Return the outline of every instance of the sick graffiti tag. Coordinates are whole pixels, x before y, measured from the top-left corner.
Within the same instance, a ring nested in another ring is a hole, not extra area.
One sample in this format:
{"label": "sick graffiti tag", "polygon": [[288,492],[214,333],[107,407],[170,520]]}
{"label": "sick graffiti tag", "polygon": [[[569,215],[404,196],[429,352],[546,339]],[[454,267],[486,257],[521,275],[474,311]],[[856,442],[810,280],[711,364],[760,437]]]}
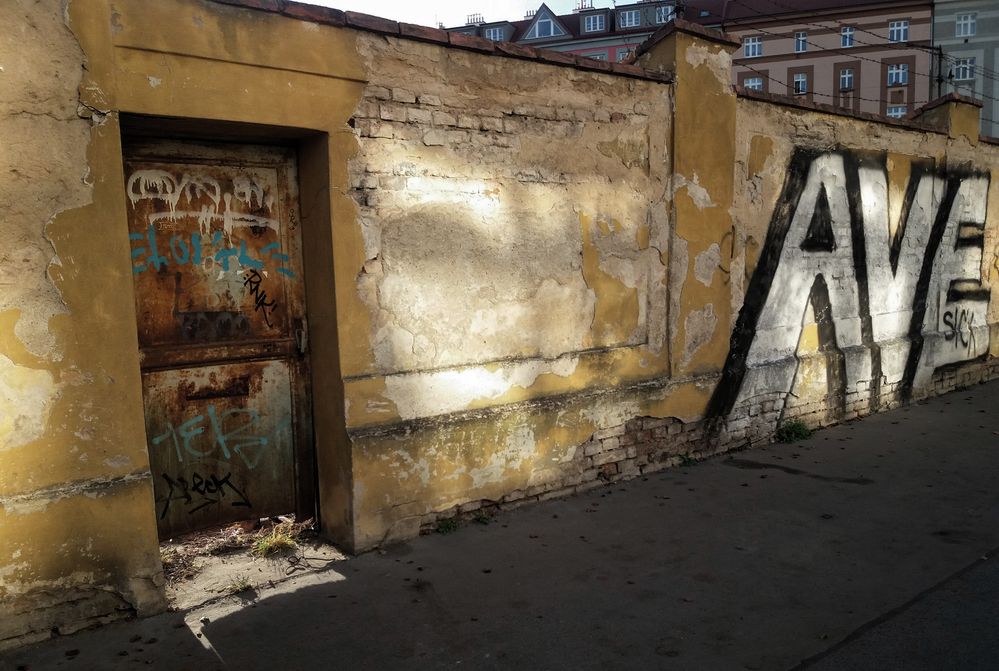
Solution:
{"label": "sick graffiti tag", "polygon": [[[214,405],[209,405],[203,414],[199,414],[177,425],[169,421],[164,430],[151,439],[152,445],[156,447],[170,440],[179,462],[184,462],[184,456],[201,458],[216,454],[225,460],[231,460],[234,454],[239,456],[246,468],[253,469],[257,466],[269,447],[273,445],[290,430],[290,418],[281,421],[270,435],[257,435],[253,433],[260,427],[261,417],[257,410],[252,408],[229,408],[219,412]],[[237,425],[227,430],[223,427],[233,419]]]}
{"label": "sick graffiti tag", "polygon": [[963,349],[973,352],[977,350],[974,330],[975,326],[975,312],[965,308],[950,308],[943,313],[942,321],[945,327],[944,336],[946,341],[952,342],[955,349]]}
{"label": "sick graffiti tag", "polygon": [[809,304],[817,318],[819,349],[827,355],[828,397],[843,415],[847,391],[865,382],[871,411],[877,410],[881,401],[881,385],[887,383],[904,399],[928,383],[937,368],[969,360],[988,352],[987,330],[983,330],[990,291],[982,282],[981,271],[990,173],[939,168],[931,158],[909,158],[908,182],[891,210],[887,154],[861,151],[817,151],[802,149],[794,153],[732,335],[727,360],[709,406],[709,416],[723,417],[746,398],[773,393],[790,394],[796,373],[796,354],[803,326],[802,315]]}
{"label": "sick graffiti tag", "polygon": [[165,518],[169,511],[173,502],[178,500],[190,515],[208,506],[226,501],[233,507],[252,507],[250,500],[231,480],[233,474],[227,473],[221,477],[214,474],[203,476],[194,471],[189,482],[185,476],[171,476],[165,473],[160,474],[169,489],[163,499],[163,505],[159,519]]}

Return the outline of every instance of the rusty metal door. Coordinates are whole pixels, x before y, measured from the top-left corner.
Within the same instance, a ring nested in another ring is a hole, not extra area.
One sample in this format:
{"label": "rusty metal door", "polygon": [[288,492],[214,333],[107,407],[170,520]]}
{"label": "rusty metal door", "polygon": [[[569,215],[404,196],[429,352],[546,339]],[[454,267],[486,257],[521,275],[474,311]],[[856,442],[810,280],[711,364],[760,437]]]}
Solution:
{"label": "rusty metal door", "polygon": [[307,400],[306,330],[295,155],[291,149],[242,145],[220,146],[166,141],[126,144],[124,167],[146,425],[160,535],[166,536],[232,521],[291,512],[311,514],[314,507],[310,415]]}

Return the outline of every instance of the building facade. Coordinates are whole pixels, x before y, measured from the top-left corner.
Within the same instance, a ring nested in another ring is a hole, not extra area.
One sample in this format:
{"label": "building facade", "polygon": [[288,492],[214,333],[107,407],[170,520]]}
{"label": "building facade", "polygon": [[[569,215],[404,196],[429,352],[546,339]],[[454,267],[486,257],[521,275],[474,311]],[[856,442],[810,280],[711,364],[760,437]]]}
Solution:
{"label": "building facade", "polygon": [[480,15],[469,15],[467,25],[446,29],[450,32],[458,32],[496,41],[509,41],[576,54],[599,60],[621,62],[629,58],[638,46],[675,16],[675,5],[673,1],[652,0],[628,4],[622,4],[612,8],[594,8],[592,0],[582,0],[572,14],[556,15],[545,3],[520,21],[484,22]]}
{"label": "building facade", "polygon": [[999,135],[999,79],[995,71],[999,62],[999,6],[989,0],[938,0],[935,4],[934,31],[934,43],[939,49],[940,85],[943,93],[953,92],[983,100],[982,133],[992,136]]}
{"label": "building facade", "polygon": [[[900,118],[942,93],[933,46],[933,6],[930,0],[897,0],[877,3],[870,0],[805,0],[793,3],[788,0],[703,0],[676,6],[674,2],[641,2],[609,8],[594,8],[584,0],[573,14],[556,15],[544,4],[529,17],[517,22],[483,22],[478,15],[470,16],[468,25],[448,30],[491,39],[529,44],[603,60],[622,61],[679,11],[686,20],[725,31],[743,44],[733,60],[733,83],[750,89],[793,96],[859,111]],[[959,76],[968,74],[967,58],[984,64],[982,49],[953,62]],[[956,91],[971,95],[970,82],[958,82]],[[962,6],[988,3],[967,1],[951,3]]]}

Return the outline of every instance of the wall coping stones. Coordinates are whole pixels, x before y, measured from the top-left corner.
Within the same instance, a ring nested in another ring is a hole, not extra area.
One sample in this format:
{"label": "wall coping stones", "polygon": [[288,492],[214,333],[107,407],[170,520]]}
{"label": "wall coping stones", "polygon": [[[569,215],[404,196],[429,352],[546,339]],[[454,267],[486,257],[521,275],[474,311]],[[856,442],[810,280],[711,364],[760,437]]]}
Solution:
{"label": "wall coping stones", "polygon": [[[442,46],[578,69],[663,83],[673,83],[673,76],[649,71],[633,65],[617,64],[509,42],[496,42],[478,37],[434,28],[399,22],[367,14],[310,5],[290,0],[208,0],[215,3],[278,14],[291,18],[340,27],[346,27],[398,37],[437,44]],[[693,24],[689,24],[702,31],[714,33]],[[683,24],[689,23],[680,19]]]}
{"label": "wall coping stones", "polygon": [[882,116],[867,112],[862,112],[846,109],[823,103],[819,103],[794,96],[790,96],[758,91],[735,85],[734,90],[739,97],[795,108],[824,113],[913,130],[947,135],[947,131],[933,125],[906,118],[896,119]]}

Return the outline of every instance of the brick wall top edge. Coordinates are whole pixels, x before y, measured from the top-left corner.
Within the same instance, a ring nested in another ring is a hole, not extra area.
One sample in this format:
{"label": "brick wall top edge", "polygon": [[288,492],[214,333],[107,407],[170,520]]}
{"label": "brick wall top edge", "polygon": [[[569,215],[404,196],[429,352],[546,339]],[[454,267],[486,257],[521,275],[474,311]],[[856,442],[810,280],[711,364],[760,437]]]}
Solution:
{"label": "brick wall top edge", "polygon": [[772,104],[800,109],[870,122],[911,130],[946,135],[946,131],[938,127],[908,119],[894,119],[880,116],[872,113],[849,110],[822,103],[818,103],[801,99],[795,97],[757,91],[738,86],[733,86],[739,97]]}
{"label": "brick wall top edge", "polygon": [[316,6],[290,0],[208,0],[214,3],[279,14],[298,20],[305,20],[327,25],[339,26],[432,43],[451,48],[462,49],[554,65],[664,83],[672,83],[672,77],[633,66],[622,68],[610,63],[583,58],[576,58],[568,54],[507,42],[495,42],[481,38],[453,32],[449,33],[440,29],[399,22],[361,13]]}

